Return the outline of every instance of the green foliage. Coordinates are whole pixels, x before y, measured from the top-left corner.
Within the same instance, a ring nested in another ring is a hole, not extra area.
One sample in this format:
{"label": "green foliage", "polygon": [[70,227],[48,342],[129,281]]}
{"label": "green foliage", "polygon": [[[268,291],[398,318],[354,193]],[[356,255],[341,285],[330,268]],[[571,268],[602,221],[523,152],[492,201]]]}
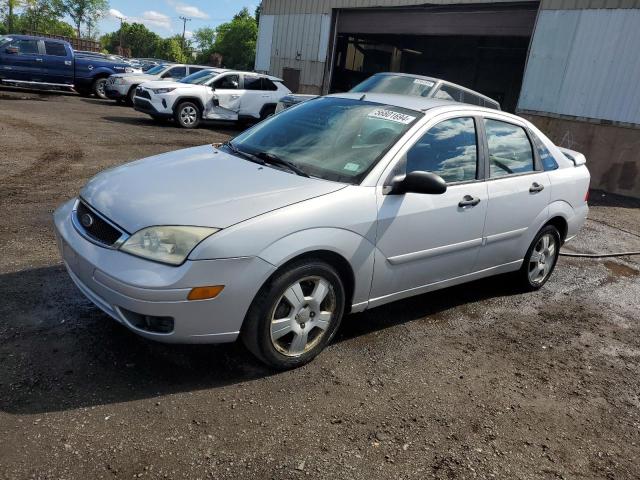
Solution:
{"label": "green foliage", "polygon": [[109,6],[108,0],[54,0],[62,12],[71,18],[76,28],[77,37],[81,37],[81,29],[82,25],[89,26],[95,25],[102,14],[108,10]]}
{"label": "green foliage", "polygon": [[58,35],[71,36],[75,35],[74,27],[63,21],[63,13],[57,0],[0,0],[0,13],[3,19],[2,25],[0,25],[0,32],[11,33],[18,33],[24,31],[36,31],[41,33]]}
{"label": "green foliage", "polygon": [[120,39],[122,38],[123,47],[130,48],[132,57],[154,57],[162,41],[160,36],[146,28],[143,24],[137,23],[128,23],[124,22],[119,30],[102,36],[100,40],[103,47],[111,53],[116,53],[117,48],[120,44]]}
{"label": "green foliage", "polygon": [[183,63],[188,61],[188,57],[187,52],[183,51],[182,44],[182,39],[181,35],[175,35],[175,36],[168,38],[162,40],[157,51],[157,57],[167,60]]}
{"label": "green foliage", "polygon": [[249,12],[247,8],[243,8],[231,21],[220,25],[214,30],[210,28],[197,30],[194,36],[201,49],[201,53],[198,58],[199,62],[206,63],[212,53],[220,53],[223,58],[223,65],[228,68],[244,70],[252,70],[254,65],[258,28],[256,20]]}

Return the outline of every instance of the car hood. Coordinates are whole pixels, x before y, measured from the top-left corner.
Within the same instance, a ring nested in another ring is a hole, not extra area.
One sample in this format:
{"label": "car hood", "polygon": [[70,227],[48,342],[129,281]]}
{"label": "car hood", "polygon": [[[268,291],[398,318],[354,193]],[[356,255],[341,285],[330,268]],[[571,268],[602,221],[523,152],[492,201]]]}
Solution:
{"label": "car hood", "polygon": [[143,73],[127,73],[123,74],[115,74],[110,76],[113,78],[122,78],[136,82],[146,82],[155,80],[159,79],[157,75],[150,75]]}
{"label": "car hood", "polygon": [[285,171],[257,164],[217,149],[210,145],[205,145],[154,156],[117,167],[98,174],[81,190],[81,197],[91,206],[128,232],[133,233],[145,227],[157,225],[183,225],[225,228],[248,219],[283,207],[345,188],[343,184],[299,176]]}
{"label": "car hood", "polygon": [[146,88],[194,88],[203,87],[200,85],[198,85],[178,82],[169,80],[170,81],[149,81],[144,83],[143,86]]}

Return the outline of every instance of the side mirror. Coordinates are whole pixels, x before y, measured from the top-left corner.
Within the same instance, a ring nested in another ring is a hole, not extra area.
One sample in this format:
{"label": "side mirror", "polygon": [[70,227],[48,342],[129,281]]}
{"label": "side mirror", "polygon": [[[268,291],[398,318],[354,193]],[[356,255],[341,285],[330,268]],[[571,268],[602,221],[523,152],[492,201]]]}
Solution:
{"label": "side mirror", "polygon": [[14,46],[10,46],[6,48],[5,51],[8,54],[19,54],[19,48]]}
{"label": "side mirror", "polygon": [[413,171],[403,176],[397,176],[392,181],[391,190],[388,194],[397,194],[399,195],[407,193],[430,194],[441,194],[445,193],[447,189],[447,185],[444,179],[438,175],[430,172],[422,171]]}

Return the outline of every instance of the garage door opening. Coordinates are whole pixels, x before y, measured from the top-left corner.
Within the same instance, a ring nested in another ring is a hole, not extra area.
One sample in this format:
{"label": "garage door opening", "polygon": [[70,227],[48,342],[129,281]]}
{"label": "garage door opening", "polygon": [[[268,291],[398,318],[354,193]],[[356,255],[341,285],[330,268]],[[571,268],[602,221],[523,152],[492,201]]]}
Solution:
{"label": "garage door opening", "polygon": [[535,20],[537,4],[522,3],[512,6],[501,6],[498,10],[481,6],[453,8],[363,9],[339,12],[334,48],[333,67],[330,77],[329,92],[346,91],[373,74],[386,71],[412,73],[446,79],[477,91],[498,101],[505,111],[515,112],[526,62],[527,51]]}

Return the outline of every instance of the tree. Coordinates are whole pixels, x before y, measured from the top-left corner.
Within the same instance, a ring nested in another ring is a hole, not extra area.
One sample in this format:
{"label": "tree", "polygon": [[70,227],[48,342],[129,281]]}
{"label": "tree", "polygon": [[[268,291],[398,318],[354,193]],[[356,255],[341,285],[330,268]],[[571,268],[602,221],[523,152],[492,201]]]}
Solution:
{"label": "tree", "polygon": [[129,48],[133,57],[151,57],[155,56],[162,40],[160,36],[148,29],[144,24],[123,22],[120,28],[116,31],[102,36],[100,40],[103,48],[115,54],[122,38],[123,48]]}
{"label": "tree", "polygon": [[261,13],[262,6],[262,2],[261,2],[256,6],[254,15],[256,20],[256,22],[259,26],[259,22]]}
{"label": "tree", "polygon": [[94,23],[108,10],[109,6],[108,0],[56,0],[62,11],[71,18],[76,28],[77,37],[80,38],[81,34],[81,28],[83,24],[89,24]]}
{"label": "tree", "polygon": [[[187,53],[183,50],[182,39],[182,35],[177,35],[162,40],[156,52],[156,56],[163,59],[178,62],[186,62],[187,58]],[[188,41],[185,45],[189,46]]]}
{"label": "tree", "polygon": [[245,6],[230,22],[220,24],[216,30],[215,42],[210,53],[220,53],[223,58],[223,62],[226,67],[231,68],[245,70],[252,70],[254,63],[258,29],[256,21]]}
{"label": "tree", "polygon": [[209,27],[204,27],[194,31],[193,38],[198,45],[201,51],[210,51],[213,47],[216,37],[216,29]]}
{"label": "tree", "polygon": [[47,34],[70,36],[74,36],[74,28],[67,23],[61,20],[62,14],[57,3],[50,0],[25,0],[25,7],[22,14],[18,18],[19,30],[27,30],[39,32]]}
{"label": "tree", "polygon": [[23,0],[3,0],[1,5],[3,6],[3,10],[7,12],[5,15],[5,21],[8,33],[15,33],[15,23],[17,18],[16,11],[19,8],[23,6],[24,2]]}

